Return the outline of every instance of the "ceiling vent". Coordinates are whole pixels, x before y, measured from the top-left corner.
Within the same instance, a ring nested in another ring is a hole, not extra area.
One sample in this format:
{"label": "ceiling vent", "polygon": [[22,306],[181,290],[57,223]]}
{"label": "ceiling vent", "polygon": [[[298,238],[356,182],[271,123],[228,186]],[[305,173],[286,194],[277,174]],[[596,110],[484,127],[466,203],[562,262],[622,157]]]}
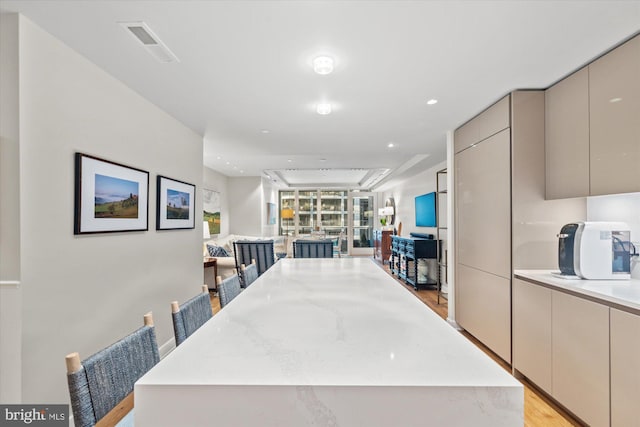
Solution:
{"label": "ceiling vent", "polygon": [[153,57],[160,62],[163,63],[179,62],[179,59],[171,51],[154,33],[147,24],[141,21],[136,22],[120,22],[119,24],[138,40]]}

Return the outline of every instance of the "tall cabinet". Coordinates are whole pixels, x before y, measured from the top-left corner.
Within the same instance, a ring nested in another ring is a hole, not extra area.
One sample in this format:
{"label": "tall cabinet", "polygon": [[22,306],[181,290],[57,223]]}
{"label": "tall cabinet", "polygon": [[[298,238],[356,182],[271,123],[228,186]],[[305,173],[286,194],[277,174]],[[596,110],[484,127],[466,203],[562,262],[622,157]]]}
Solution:
{"label": "tall cabinet", "polygon": [[511,305],[512,273],[514,269],[542,269],[557,268],[557,234],[563,224],[586,218],[586,199],[545,201],[544,102],[544,91],[514,91],[455,131],[454,139],[456,250],[456,262],[454,268],[456,284],[455,298],[457,323],[506,361],[511,364]]}

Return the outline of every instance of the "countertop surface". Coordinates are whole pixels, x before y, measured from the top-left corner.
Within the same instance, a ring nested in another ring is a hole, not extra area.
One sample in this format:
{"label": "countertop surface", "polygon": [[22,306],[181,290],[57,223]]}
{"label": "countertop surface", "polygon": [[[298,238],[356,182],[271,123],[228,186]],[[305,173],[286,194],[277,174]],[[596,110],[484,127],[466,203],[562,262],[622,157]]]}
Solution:
{"label": "countertop surface", "polygon": [[343,258],[339,259],[282,259],[138,381],[138,385],[165,384],[277,385],[398,386],[481,386],[522,387],[516,380],[368,258]]}
{"label": "countertop surface", "polygon": [[516,278],[526,279],[541,283],[550,287],[567,291],[574,294],[587,296],[591,299],[595,299],[612,306],[632,311],[640,314],[640,280],[636,279],[624,280],[595,280],[567,279],[559,278],[551,274],[552,270],[515,270],[514,274]]}

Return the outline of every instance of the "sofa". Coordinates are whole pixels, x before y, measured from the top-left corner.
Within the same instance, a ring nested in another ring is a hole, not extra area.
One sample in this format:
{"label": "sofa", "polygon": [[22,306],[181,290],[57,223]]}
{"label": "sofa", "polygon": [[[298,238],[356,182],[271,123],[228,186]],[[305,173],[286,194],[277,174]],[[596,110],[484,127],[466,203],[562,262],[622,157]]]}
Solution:
{"label": "sofa", "polygon": [[261,237],[230,234],[226,236],[210,240],[205,243],[210,257],[216,258],[218,275],[224,279],[231,276],[236,273],[235,269],[234,242],[240,240],[274,240],[274,254],[286,254],[290,257],[290,249],[287,240],[285,236]]}

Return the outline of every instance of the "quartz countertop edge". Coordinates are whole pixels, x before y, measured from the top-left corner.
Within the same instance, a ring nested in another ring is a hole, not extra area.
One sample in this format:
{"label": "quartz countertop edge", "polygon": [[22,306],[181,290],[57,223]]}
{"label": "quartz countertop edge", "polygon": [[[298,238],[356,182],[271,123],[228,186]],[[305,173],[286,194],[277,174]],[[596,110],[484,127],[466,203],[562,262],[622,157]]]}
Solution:
{"label": "quartz countertop edge", "polygon": [[618,280],[600,280],[566,279],[556,277],[551,273],[555,270],[514,270],[514,277],[516,278],[534,282],[550,288],[566,292],[578,296],[635,314],[640,315],[640,279]]}

